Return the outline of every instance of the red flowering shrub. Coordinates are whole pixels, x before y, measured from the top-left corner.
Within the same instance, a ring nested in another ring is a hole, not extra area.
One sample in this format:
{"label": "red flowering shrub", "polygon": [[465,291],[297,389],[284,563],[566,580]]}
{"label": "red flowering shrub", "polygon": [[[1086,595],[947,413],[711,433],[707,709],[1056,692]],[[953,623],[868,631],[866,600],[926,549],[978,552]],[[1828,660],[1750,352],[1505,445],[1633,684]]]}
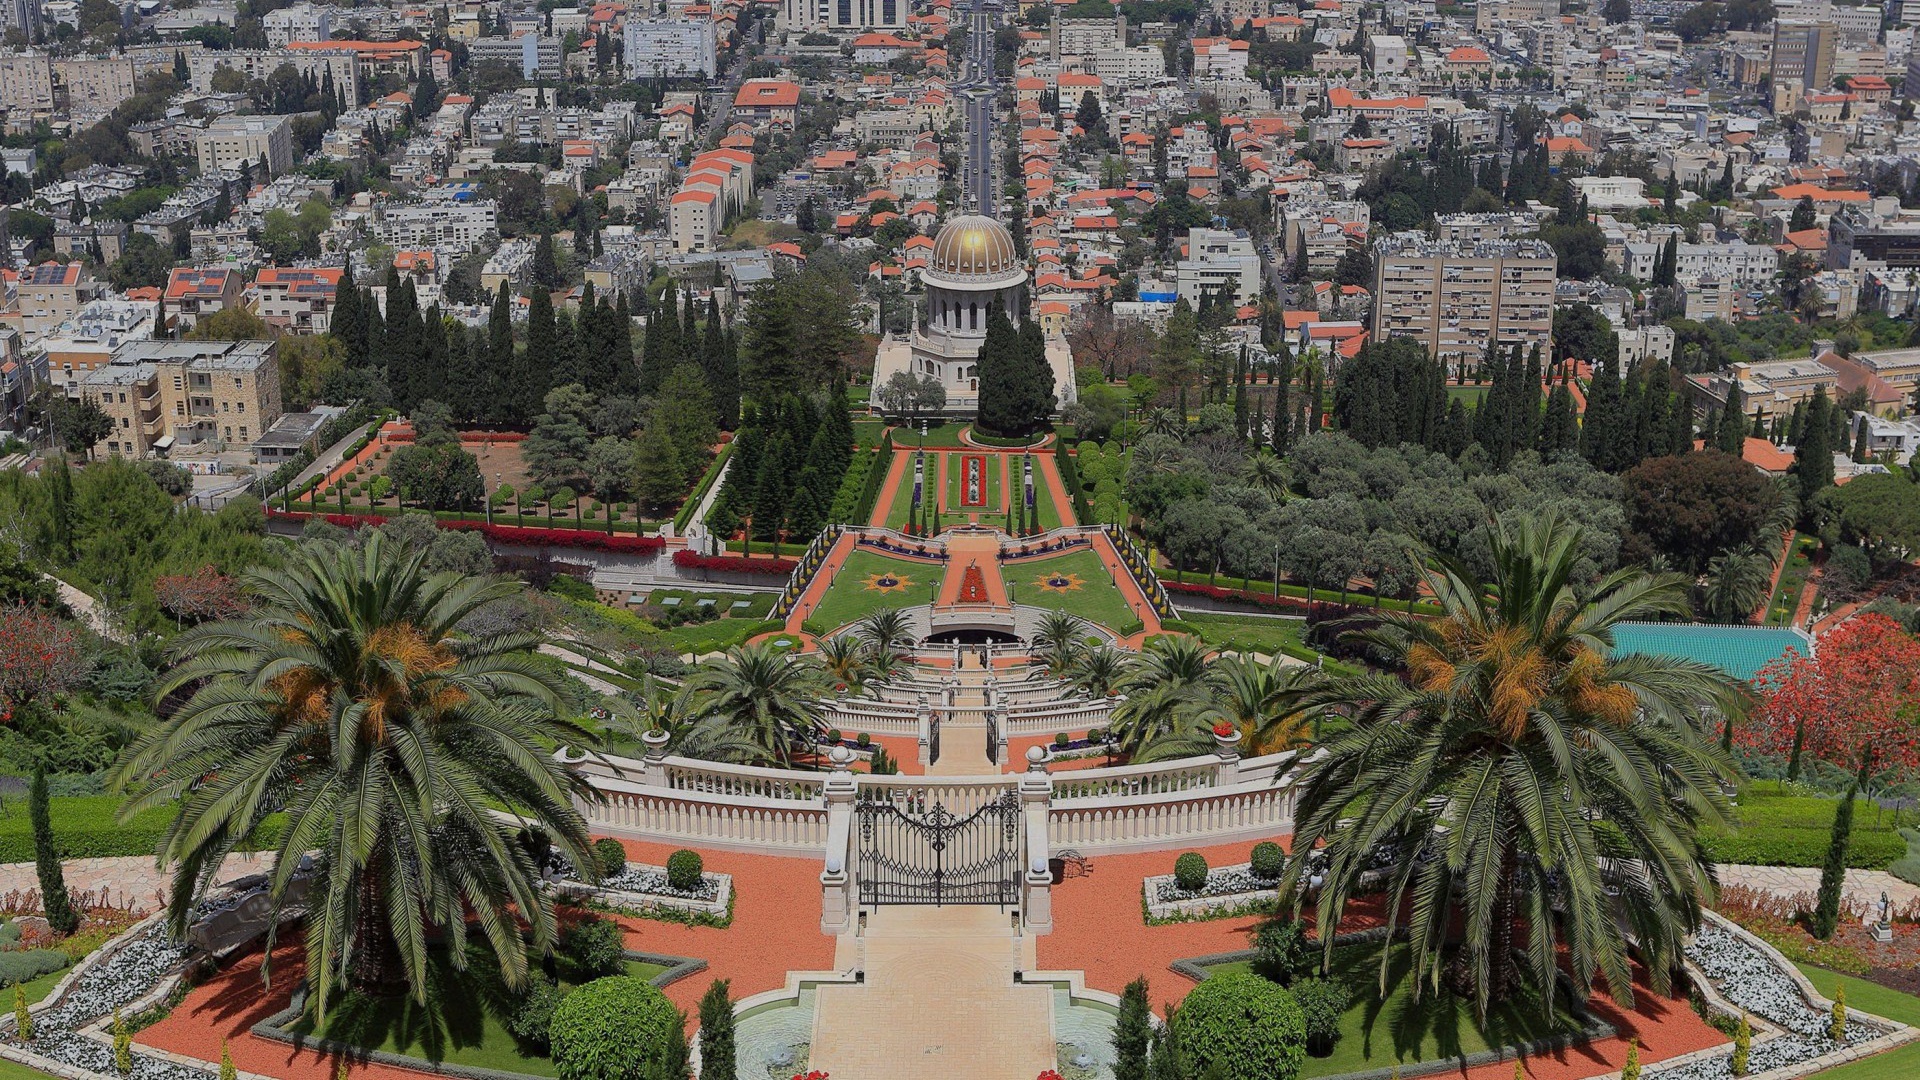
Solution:
{"label": "red flowering shrub", "polygon": [[785,576],[791,573],[797,565],[796,560],[775,558],[764,559],[735,556],[705,556],[689,550],[680,550],[673,559],[675,565],[684,569],[697,569],[733,573],[760,574]]}
{"label": "red flowering shrub", "polygon": [[43,610],[11,604],[0,609],[0,722],[8,722],[37,697],[62,693],[81,680],[89,664],[82,648],[80,636],[70,625]]}
{"label": "red flowering shrub", "polygon": [[1304,599],[1283,595],[1277,597],[1269,594],[1196,583],[1187,583],[1162,579],[1162,587],[1170,594],[1181,594],[1205,597],[1214,600],[1247,604],[1263,607],[1302,610],[1308,606]]}
{"label": "red flowering shrub", "polygon": [[[490,540],[506,546],[566,546],[602,551],[637,552],[657,552],[665,548],[665,538],[656,535],[640,536],[623,533],[610,534],[593,527],[567,528],[525,527],[475,521],[437,520],[436,524],[442,529],[478,532]],[[378,515],[330,514],[316,515],[304,512],[289,512],[275,509],[267,511],[270,518],[285,520],[303,520],[317,515],[335,526],[352,529],[386,524],[388,518]]]}

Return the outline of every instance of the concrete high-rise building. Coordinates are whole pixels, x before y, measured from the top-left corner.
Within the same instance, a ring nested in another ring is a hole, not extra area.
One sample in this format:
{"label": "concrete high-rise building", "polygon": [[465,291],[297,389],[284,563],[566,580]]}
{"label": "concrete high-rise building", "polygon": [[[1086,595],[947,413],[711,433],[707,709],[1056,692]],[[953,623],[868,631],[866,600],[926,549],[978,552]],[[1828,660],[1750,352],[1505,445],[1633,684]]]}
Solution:
{"label": "concrete high-rise building", "polygon": [[1059,62],[1066,56],[1093,56],[1101,52],[1125,47],[1127,43],[1127,26],[1125,14],[1116,8],[1113,18],[1069,18],[1056,15],[1050,22],[1050,39],[1052,60]]}
{"label": "concrete high-rise building", "polygon": [[1373,320],[1374,338],[1405,337],[1417,339],[1436,357],[1481,357],[1490,345],[1504,351],[1514,345],[1547,347],[1550,340],[1557,268],[1556,254],[1549,245],[1534,239],[1492,240],[1447,243],[1429,240],[1424,233],[1408,232],[1387,236],[1376,253]]}
{"label": "concrete high-rise building", "polygon": [[202,174],[211,174],[220,169],[238,169],[243,162],[256,167],[263,158],[269,170],[276,176],[292,165],[293,157],[289,118],[284,116],[227,116],[214,119],[195,140],[198,162]]}
{"label": "concrete high-rise building", "polygon": [[1797,23],[1782,21],[1775,24],[1771,68],[1773,82],[1777,86],[1789,80],[1798,81],[1804,92],[1824,92],[1832,83],[1838,34],[1833,23]]}
{"label": "concrete high-rise building", "polygon": [[717,66],[717,40],[715,27],[710,19],[652,19],[628,21],[624,28],[624,52],[627,77],[632,78],[715,77]]}
{"label": "concrete high-rise building", "polygon": [[910,0],[783,0],[782,20],[787,31],[801,33],[825,30],[857,31],[870,30],[905,29],[910,11]]}

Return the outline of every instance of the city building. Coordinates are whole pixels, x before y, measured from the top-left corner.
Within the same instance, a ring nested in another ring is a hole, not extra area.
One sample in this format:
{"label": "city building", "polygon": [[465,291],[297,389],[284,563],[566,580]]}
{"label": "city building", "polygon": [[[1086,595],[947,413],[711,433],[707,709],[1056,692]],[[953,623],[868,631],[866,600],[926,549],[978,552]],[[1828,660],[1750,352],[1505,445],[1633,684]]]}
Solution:
{"label": "city building", "polygon": [[303,2],[265,13],[261,20],[269,46],[283,48],[293,41],[326,41],[333,36],[335,8]]}
{"label": "city building", "polygon": [[170,273],[163,297],[175,329],[182,333],[192,330],[197,323],[214,314],[238,305],[243,292],[243,281],[239,272],[228,269],[204,269],[189,267],[175,267]]}
{"label": "city building", "polygon": [[[213,174],[226,169],[239,169],[243,163],[256,170],[263,159],[271,173],[278,175],[292,165],[293,153],[289,117],[249,115],[216,117],[194,141],[201,174]],[[266,179],[255,174],[258,181]]]}
{"label": "city building", "polygon": [[1827,266],[1838,269],[1851,268],[1857,260],[1883,263],[1892,268],[1920,268],[1920,216],[1876,215],[1860,208],[1848,207],[1837,211],[1829,219],[1827,254]]}
{"label": "city building", "polygon": [[734,118],[759,126],[771,125],[791,129],[794,124],[799,101],[799,85],[793,81],[777,79],[760,79],[745,81],[736,92],[733,111]]}
{"label": "city building", "polygon": [[526,79],[554,79],[560,77],[563,59],[561,39],[527,31],[511,37],[492,37],[480,38],[468,43],[469,62],[473,64],[494,63],[508,65]]}
{"label": "city building", "polygon": [[330,268],[293,268],[267,267],[260,270],[252,286],[256,300],[253,311],[271,326],[302,333],[324,333],[328,331],[342,270]]}
{"label": "city building", "polygon": [[137,458],[167,453],[176,447],[212,443],[217,447],[248,444],[272,426],[282,412],[275,341],[263,340],[229,342],[130,340],[117,347],[108,363],[88,373],[79,383],[80,397],[95,401],[113,422],[113,431],[96,445],[95,452]]}
{"label": "city building", "polygon": [[212,78],[223,68],[230,69],[248,81],[265,79],[282,64],[291,64],[296,72],[310,76],[324,89],[332,88],[350,108],[358,103],[361,83],[360,66],[356,53],[347,47],[328,48],[332,43],[307,43],[307,47],[257,50],[199,50],[186,54],[190,88],[199,93],[212,93]]}
{"label": "city building", "polygon": [[714,77],[717,69],[717,38],[714,24],[708,19],[675,18],[631,20],[624,25],[624,52],[627,78],[645,78]]}
{"label": "city building", "polygon": [[498,231],[497,206],[491,201],[450,197],[429,197],[417,203],[378,203],[374,217],[374,232],[380,242],[395,248],[444,247],[468,250],[491,241]]}
{"label": "city building", "polygon": [[1128,43],[1126,16],[1117,7],[1112,18],[1083,18],[1061,17],[1058,12],[1049,25],[1051,59],[1057,64],[1068,56],[1094,56],[1102,52],[1126,47]]}
{"label": "city building", "polygon": [[1384,238],[1376,252],[1373,322],[1374,338],[1409,337],[1420,341],[1434,357],[1481,357],[1490,346],[1504,351],[1514,345],[1547,347],[1551,334],[1557,264],[1553,249],[1541,241],[1528,239],[1447,243],[1428,239],[1422,232],[1403,232]]}
{"label": "city building", "polygon": [[1246,232],[1207,228],[1195,228],[1190,231],[1186,244],[1186,257],[1176,263],[1177,293],[1197,310],[1203,297],[1211,293],[1216,301],[1226,300],[1236,306],[1260,295],[1261,261],[1252,240]]}
{"label": "city building", "polygon": [[1787,82],[1797,83],[1802,93],[1826,90],[1832,83],[1838,33],[1833,23],[1790,22],[1783,19],[1775,23],[1771,66],[1772,78],[1776,88]]}
{"label": "city building", "polygon": [[17,287],[17,300],[24,330],[29,334],[44,333],[71,319],[105,290],[103,284],[93,279],[85,264],[77,262],[67,263],[47,262],[21,270]]}
{"label": "city building", "polygon": [[789,29],[801,32],[826,31],[860,32],[870,30],[905,29],[911,10],[910,0],[782,0],[783,23]]}

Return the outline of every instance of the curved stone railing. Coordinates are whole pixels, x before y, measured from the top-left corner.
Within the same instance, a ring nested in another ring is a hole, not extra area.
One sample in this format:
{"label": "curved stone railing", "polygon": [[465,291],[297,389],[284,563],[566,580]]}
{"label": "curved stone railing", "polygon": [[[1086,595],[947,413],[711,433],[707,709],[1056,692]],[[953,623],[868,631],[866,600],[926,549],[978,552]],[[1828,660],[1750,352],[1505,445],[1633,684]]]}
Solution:
{"label": "curved stone railing", "polygon": [[957,814],[971,813],[1017,787],[1041,792],[1034,806],[1043,816],[1051,845],[1088,852],[1142,851],[1184,844],[1220,843],[1290,834],[1294,802],[1290,775],[1299,755],[1288,753],[1244,759],[1235,756],[1231,739],[1223,742],[1219,753],[1149,764],[1093,768],[1049,775],[1042,771],[962,777],[861,774],[770,769],[669,757],[661,740],[641,759],[561,752],[560,759],[580,771],[601,794],[602,801],[580,806],[593,830],[653,840],[779,854],[821,854],[828,841],[828,811],[836,778],[845,786],[847,801],[886,801],[919,810],[938,804]]}

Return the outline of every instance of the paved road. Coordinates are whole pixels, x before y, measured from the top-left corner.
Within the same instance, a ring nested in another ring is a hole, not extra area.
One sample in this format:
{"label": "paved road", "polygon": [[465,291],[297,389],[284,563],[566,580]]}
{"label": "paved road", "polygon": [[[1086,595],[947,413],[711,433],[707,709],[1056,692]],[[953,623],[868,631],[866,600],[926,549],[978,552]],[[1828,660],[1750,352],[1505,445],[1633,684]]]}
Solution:
{"label": "paved road", "polygon": [[983,6],[979,0],[974,0],[971,12],[965,79],[955,86],[965,99],[967,138],[966,148],[967,160],[963,170],[963,194],[976,213],[989,216],[993,214],[994,184],[994,149],[992,136],[996,93],[994,78],[994,39],[996,11]]}

